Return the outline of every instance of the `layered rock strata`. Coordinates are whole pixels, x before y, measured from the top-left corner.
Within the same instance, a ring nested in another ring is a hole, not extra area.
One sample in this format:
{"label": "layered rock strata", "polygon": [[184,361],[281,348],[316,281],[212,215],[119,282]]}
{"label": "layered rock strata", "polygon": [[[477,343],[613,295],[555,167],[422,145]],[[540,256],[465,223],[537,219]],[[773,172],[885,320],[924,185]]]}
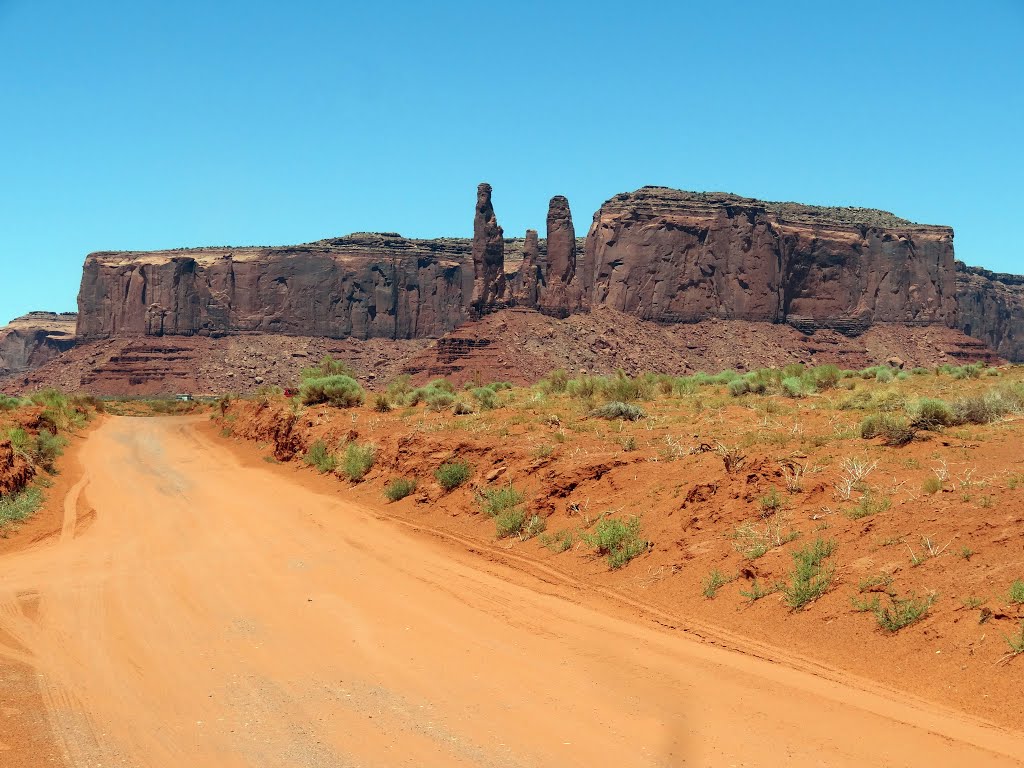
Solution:
{"label": "layered rock strata", "polygon": [[39,367],[75,345],[77,315],[73,313],[33,312],[15,319],[0,329],[0,376],[21,372]]}
{"label": "layered rock strata", "polygon": [[1000,355],[1010,360],[1024,362],[1024,276],[997,273],[956,262],[956,277],[958,304],[957,327],[967,334],[985,342]]}

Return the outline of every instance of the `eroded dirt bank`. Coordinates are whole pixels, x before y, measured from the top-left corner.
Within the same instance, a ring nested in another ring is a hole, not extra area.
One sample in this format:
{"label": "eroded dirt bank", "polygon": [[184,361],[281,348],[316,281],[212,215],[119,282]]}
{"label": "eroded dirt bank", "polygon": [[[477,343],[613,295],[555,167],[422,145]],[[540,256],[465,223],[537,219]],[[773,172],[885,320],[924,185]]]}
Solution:
{"label": "eroded dirt bank", "polygon": [[[81,480],[68,492],[66,521],[59,540],[0,558],[0,657],[20,661],[40,674],[47,718],[69,765],[221,766],[870,765],[1017,765],[1024,756],[1022,737],[893,693],[846,686],[824,676],[735,653],[595,609],[591,597],[551,573],[541,580],[410,533],[335,495],[323,495],[287,477],[286,470],[241,462],[203,431],[201,418],[135,419],[110,417],[89,436]],[[87,506],[96,510],[95,522],[80,532],[77,517]]]}

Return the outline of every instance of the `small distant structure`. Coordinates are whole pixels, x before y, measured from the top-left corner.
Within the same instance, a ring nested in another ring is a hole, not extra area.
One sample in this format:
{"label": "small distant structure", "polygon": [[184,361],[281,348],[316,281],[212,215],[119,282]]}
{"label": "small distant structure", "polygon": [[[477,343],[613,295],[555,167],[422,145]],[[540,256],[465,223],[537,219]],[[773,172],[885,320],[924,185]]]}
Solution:
{"label": "small distant structure", "polygon": [[175,400],[183,402],[189,402],[193,401],[193,396],[189,393],[181,393],[176,395]]}

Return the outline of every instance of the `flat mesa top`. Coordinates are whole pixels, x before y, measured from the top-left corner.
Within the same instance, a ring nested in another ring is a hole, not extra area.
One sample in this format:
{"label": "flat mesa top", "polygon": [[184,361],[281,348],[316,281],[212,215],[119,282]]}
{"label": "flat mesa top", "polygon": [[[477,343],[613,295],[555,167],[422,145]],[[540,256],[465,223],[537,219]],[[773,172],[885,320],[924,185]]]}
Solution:
{"label": "flat mesa top", "polygon": [[632,192],[622,193],[611,198],[601,208],[610,212],[633,209],[661,213],[673,210],[706,209],[729,207],[760,209],[775,217],[782,222],[817,225],[867,226],[889,228],[930,228],[949,229],[941,226],[919,224],[882,210],[850,206],[819,206],[790,202],[765,201],[724,192],[695,192],[655,186],[647,186]]}

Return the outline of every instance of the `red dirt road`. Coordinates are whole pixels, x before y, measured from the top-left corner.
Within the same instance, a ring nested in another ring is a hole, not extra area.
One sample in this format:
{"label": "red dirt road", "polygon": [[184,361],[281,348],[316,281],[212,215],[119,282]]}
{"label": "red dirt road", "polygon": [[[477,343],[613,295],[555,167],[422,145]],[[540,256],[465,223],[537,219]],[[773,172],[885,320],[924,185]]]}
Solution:
{"label": "red dirt road", "polygon": [[26,755],[10,765],[33,765],[16,736],[48,722],[56,753],[70,766],[210,767],[383,766],[1019,766],[1024,760],[1024,737],[892,693],[851,687],[779,664],[718,648],[645,623],[624,621],[592,598],[475,557],[386,521],[336,495],[324,496],[269,468],[245,466],[190,418],[138,419],[109,417],[90,436],[82,455],[83,475],[66,499],[63,533],[53,540],[0,558],[0,664],[33,671],[40,685],[37,713],[0,701],[0,755]]}

